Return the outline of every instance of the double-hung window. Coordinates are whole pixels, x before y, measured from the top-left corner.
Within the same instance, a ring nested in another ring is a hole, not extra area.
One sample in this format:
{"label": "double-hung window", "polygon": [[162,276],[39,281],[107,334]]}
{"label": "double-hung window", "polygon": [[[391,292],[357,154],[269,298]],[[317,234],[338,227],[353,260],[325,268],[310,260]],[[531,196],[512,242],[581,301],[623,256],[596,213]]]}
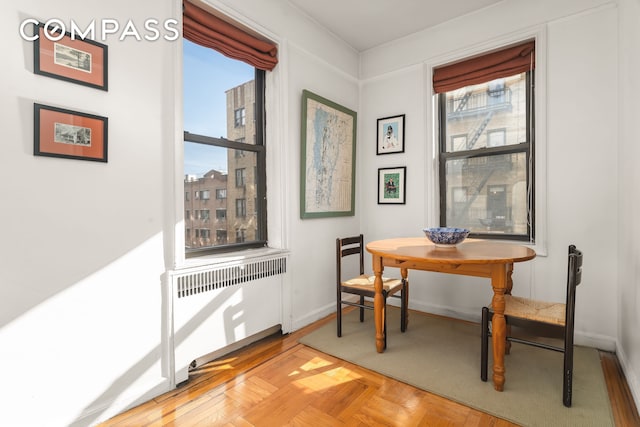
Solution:
{"label": "double-hung window", "polygon": [[236,109],[234,113],[234,127],[238,127],[245,126],[245,109],[246,108],[243,107]]}
{"label": "double-hung window", "polygon": [[440,225],[467,228],[473,237],[534,241],[534,128],[533,105],[534,41],[522,44],[434,70],[434,89],[438,95]]}
{"label": "double-hung window", "polygon": [[[185,196],[185,210],[205,212],[204,221],[196,221],[191,217],[185,217],[185,256],[265,246],[267,241],[265,124],[265,97],[266,73],[277,64],[277,51],[274,45],[210,13],[204,3],[201,8],[190,2],[183,2],[183,24],[184,152],[184,194],[194,191],[195,196],[192,200]],[[210,221],[209,211],[216,210],[216,221]],[[255,118],[247,122],[246,117]]]}

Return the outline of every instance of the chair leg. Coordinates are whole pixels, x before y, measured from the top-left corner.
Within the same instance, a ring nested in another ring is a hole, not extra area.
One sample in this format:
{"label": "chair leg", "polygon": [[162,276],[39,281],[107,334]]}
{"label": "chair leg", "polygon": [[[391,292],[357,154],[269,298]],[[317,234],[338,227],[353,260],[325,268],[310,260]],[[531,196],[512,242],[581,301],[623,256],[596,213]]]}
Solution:
{"label": "chair leg", "polygon": [[384,343],[384,349],[388,348],[387,347],[387,315],[386,311],[387,307],[386,300],[386,294],[384,299],[383,306],[383,323]]}
{"label": "chair leg", "polygon": [[488,327],[489,315],[487,306],[482,308],[481,333],[481,380],[487,382],[488,354]]}
{"label": "chair leg", "polygon": [[[364,322],[364,310],[366,310],[362,307],[360,307],[360,322]],[[360,302],[359,302],[361,306],[364,305],[365,299],[365,297],[364,296],[360,296]]]}
{"label": "chair leg", "polygon": [[571,407],[572,403],[572,387],[573,365],[573,347],[572,342],[570,346],[565,346],[564,355],[564,363],[563,386],[563,404],[567,407]]}
{"label": "chair leg", "polygon": [[404,278],[402,282],[401,299],[401,332],[405,332],[407,328],[408,324],[408,283]]}
{"label": "chair leg", "polygon": [[341,334],[342,328],[341,330],[342,312],[342,303],[340,297],[341,296],[338,296],[337,307],[336,318],[337,322],[337,337],[341,337],[342,333]]}

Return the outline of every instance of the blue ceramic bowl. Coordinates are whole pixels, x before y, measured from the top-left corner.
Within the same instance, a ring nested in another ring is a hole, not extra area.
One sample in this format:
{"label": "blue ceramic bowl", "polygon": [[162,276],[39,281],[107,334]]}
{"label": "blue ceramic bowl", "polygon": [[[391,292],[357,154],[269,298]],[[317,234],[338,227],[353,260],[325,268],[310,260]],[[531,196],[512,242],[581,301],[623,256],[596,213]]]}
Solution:
{"label": "blue ceramic bowl", "polygon": [[427,238],[435,244],[439,246],[453,246],[464,241],[470,232],[470,230],[462,228],[440,227],[433,228],[425,228],[423,230]]}

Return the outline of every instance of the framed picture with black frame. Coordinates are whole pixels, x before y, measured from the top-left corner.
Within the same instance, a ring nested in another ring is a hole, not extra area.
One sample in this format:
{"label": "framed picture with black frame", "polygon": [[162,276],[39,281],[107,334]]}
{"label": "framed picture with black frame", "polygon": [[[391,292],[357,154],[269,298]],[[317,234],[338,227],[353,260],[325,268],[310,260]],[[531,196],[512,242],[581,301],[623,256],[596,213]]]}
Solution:
{"label": "framed picture with black frame", "polygon": [[377,119],[377,155],[385,154],[400,153],[404,152],[404,142],[405,114]]}
{"label": "framed picture with black frame", "polygon": [[107,91],[108,87],[108,46],[86,38],[73,37],[68,31],[63,34],[61,29],[40,23],[34,26],[35,35],[39,36],[34,40],[34,74],[46,76]]}
{"label": "framed picture with black frame", "polygon": [[102,162],[107,162],[107,153],[108,119],[105,117],[34,103],[34,155]]}
{"label": "framed picture with black frame", "polygon": [[378,204],[406,204],[406,167],[394,167],[392,168],[378,168]]}

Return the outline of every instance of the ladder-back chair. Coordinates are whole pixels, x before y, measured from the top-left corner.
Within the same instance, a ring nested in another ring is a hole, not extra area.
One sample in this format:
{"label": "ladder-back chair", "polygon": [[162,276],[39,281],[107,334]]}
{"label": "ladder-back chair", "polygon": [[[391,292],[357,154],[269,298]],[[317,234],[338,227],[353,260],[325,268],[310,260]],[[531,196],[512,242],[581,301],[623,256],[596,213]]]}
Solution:
{"label": "ladder-back chair", "polygon": [[[505,294],[505,317],[507,324],[507,341],[515,342],[564,353],[563,384],[563,405],[570,408],[572,401],[573,357],[576,288],[581,282],[582,273],[583,253],[574,245],[569,246],[566,298],[565,304],[540,301]],[[489,305],[482,308],[481,337],[481,381],[487,381],[488,348],[488,341],[491,334],[489,324],[494,313]],[[530,338],[522,338],[511,336],[511,326],[516,326],[526,331],[534,331],[535,335]],[[534,337],[550,337],[562,339],[562,346],[536,341]]]}
{"label": "ladder-back chair", "polygon": [[[360,310],[360,321],[364,322],[364,309],[373,309],[373,304],[366,304],[365,298],[373,298],[375,293],[374,286],[374,276],[364,274],[364,242],[363,235],[336,239],[336,269],[337,275],[336,280],[337,302],[337,336],[342,337],[342,305],[358,306]],[[382,293],[384,301],[383,317],[384,315],[385,349],[386,347],[386,302],[389,295],[401,299],[401,331],[405,332],[408,321],[408,282],[404,279],[389,279],[383,277],[383,289]],[[344,258],[357,255],[359,259],[359,276],[344,280],[342,270]],[[351,301],[342,297],[343,293],[359,295],[358,302]]]}

